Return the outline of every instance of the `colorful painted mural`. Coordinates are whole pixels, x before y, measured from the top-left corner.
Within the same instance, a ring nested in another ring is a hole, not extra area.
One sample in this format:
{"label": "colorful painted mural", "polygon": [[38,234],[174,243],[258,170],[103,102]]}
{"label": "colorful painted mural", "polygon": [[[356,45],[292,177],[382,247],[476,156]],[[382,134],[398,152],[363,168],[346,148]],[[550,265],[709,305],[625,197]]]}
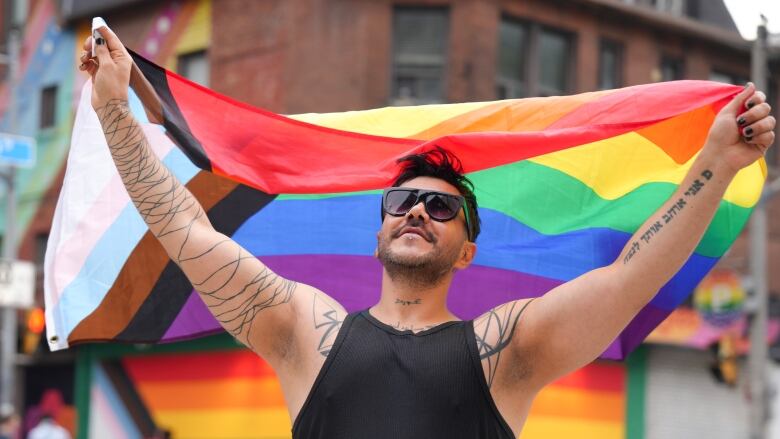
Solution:
{"label": "colorful painted mural", "polygon": [[[31,3],[28,21],[23,33],[20,57],[19,81],[14,90],[4,89],[0,101],[4,116],[0,125],[0,130],[37,138],[37,163],[34,167],[17,171],[15,183],[18,196],[17,219],[16,229],[21,236],[35,214],[44,195],[55,179],[67,155],[73,119],[73,93],[77,75],[74,63],[75,35],[73,31],[62,28],[57,24],[55,4],[54,0],[41,0]],[[7,110],[11,101],[10,92],[14,94],[16,113],[15,120]],[[0,229],[5,230],[4,202],[0,210]]]}
{"label": "colorful painted mural", "polygon": [[[37,141],[37,162],[34,168],[18,170],[15,180],[18,200],[16,223],[17,241],[28,235],[27,230],[46,195],[58,182],[57,178],[65,164],[79,92],[87,77],[78,71],[76,61],[82,49],[81,44],[89,34],[89,19],[61,26],[57,16],[57,2],[53,0],[29,1],[28,19],[23,30],[18,84],[12,92],[5,82],[0,89],[0,131],[34,137]],[[165,2],[164,7],[148,7],[152,14],[144,30],[133,45],[139,52],[161,64],[175,70],[179,56],[208,49],[211,38],[211,0],[206,0]],[[5,204],[0,202],[0,233],[5,229]],[[16,100],[16,118],[9,112],[11,92]],[[5,197],[5,188],[0,186],[0,200]]]}
{"label": "colorful painted mural", "polygon": [[[175,437],[194,439],[290,438],[291,423],[279,384],[272,369],[253,353],[243,349],[124,356],[112,365],[111,359],[98,360],[93,366],[89,423],[89,437],[142,438],[137,412],[132,392],[121,385],[126,380],[130,383],[155,425]],[[569,437],[608,439],[626,438],[627,370],[623,363],[596,362],[559,380],[542,391],[534,403],[521,439],[537,439]],[[121,364],[121,371],[117,372],[116,364]]]}

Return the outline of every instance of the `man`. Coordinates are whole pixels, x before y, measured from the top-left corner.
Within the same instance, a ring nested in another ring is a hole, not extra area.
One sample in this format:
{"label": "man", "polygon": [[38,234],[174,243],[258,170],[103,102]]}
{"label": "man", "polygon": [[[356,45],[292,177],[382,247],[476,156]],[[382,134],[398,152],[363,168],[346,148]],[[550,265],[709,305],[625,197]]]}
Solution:
{"label": "man", "polygon": [[476,200],[456,158],[441,149],[403,159],[397,182],[383,193],[381,226],[376,253],[383,266],[380,302],[368,310],[350,315],[324,292],[279,276],[229,238],[214,230],[200,205],[154,155],[126,103],[133,62],[116,35],[104,26],[96,43],[97,59],[88,57],[93,43],[88,38],[80,68],[91,74],[93,85],[92,103],[101,122],[113,158],[129,194],[150,229],[199,292],[205,303],[226,329],[271,364],[280,379],[296,438],[418,438],[449,437],[510,438],[519,435],[534,397],[547,383],[594,360],[689,257],[711,220],[723,194],[736,172],[761,157],[773,142],[775,121],[763,94],[749,85],[717,115],[705,146],[677,191],[639,230],[632,242],[660,218],[687,190],[690,195],[682,209],[638,250],[629,244],[613,264],[591,271],[533,301],[523,300],[503,304],[471,322],[461,322],[447,310],[446,297],[454,272],[467,267],[475,257],[479,223]]}
{"label": "man", "polygon": [[19,434],[20,420],[12,404],[4,403],[0,407],[0,439],[17,439]]}

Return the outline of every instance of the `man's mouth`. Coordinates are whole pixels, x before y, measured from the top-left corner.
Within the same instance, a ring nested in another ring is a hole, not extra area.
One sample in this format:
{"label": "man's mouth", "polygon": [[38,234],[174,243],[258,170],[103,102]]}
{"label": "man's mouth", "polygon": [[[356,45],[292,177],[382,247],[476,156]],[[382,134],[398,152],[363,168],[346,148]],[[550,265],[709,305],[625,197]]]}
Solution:
{"label": "man's mouth", "polygon": [[403,228],[397,233],[396,237],[401,237],[407,234],[417,235],[421,237],[428,242],[432,242],[432,237],[430,237],[428,233],[426,233],[422,228],[408,226]]}

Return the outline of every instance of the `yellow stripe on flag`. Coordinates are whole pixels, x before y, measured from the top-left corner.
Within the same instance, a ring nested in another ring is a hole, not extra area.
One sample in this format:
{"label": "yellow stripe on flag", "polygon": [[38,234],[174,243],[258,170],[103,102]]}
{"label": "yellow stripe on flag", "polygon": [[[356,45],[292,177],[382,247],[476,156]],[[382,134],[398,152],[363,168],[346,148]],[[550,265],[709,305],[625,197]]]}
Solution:
{"label": "yellow stripe on flag", "polygon": [[[593,189],[602,198],[610,200],[618,198],[648,182],[666,182],[678,184],[682,181],[695,160],[696,155],[683,165],[678,165],[667,154],[646,138],[634,132],[629,133],[533,158],[529,161],[553,168],[577,179]],[[742,207],[753,207],[761,194],[754,187],[763,184],[765,175],[759,162],[741,170],[730,185],[724,196],[725,200]]]}
{"label": "yellow stripe on flag", "polygon": [[[291,423],[288,413],[285,409],[261,410],[253,409],[237,410],[224,410],[210,409],[208,410],[174,411],[158,411],[153,414],[155,422],[163,428],[171,430],[173,437],[192,439],[250,439],[287,438],[291,437]],[[201,398],[209,398],[204,393]]]}
{"label": "yellow stripe on flag", "polygon": [[620,423],[598,421],[576,418],[565,418],[541,416],[535,416],[529,418],[519,438],[522,439],[552,439],[565,438],[588,439],[624,439],[625,435],[624,426]]}

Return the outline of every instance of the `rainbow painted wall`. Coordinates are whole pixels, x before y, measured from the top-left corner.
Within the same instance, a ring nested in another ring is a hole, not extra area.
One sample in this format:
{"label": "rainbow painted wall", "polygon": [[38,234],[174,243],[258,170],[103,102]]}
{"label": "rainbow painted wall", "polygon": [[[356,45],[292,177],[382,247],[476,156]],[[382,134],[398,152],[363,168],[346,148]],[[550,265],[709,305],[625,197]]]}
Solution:
{"label": "rainbow painted wall", "polygon": [[[258,439],[291,437],[291,423],[279,384],[271,368],[257,356],[245,349],[222,350],[117,356],[117,359],[154,422],[177,438],[200,439]],[[577,438],[590,439],[621,439],[626,437],[627,387],[628,371],[625,363],[597,362],[566,376],[544,389],[535,401],[521,439]],[[92,367],[89,410],[89,437],[136,438],[143,437],[131,414],[134,409],[127,405],[127,390],[118,389],[107,376],[102,364],[113,359],[109,356],[95,361]],[[96,345],[91,348],[100,351],[102,347]]]}

